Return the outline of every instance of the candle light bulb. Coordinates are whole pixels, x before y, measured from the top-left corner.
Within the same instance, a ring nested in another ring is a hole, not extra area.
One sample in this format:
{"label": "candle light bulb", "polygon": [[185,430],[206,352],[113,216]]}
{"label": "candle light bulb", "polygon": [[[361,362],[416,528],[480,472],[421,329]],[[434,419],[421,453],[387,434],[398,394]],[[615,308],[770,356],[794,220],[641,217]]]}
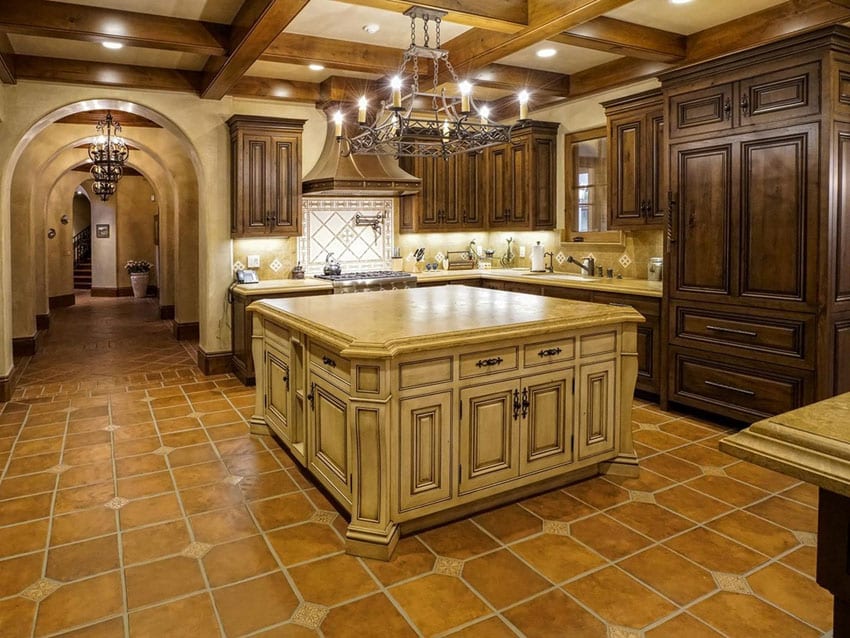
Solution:
{"label": "candle light bulb", "polygon": [[462,81],[459,86],[461,93],[461,113],[466,114],[470,112],[470,96],[472,89],[472,85],[467,81]]}
{"label": "candle light bulb", "polygon": [[358,104],[358,123],[363,125],[366,121],[367,105],[367,100],[365,96],[360,96]]}
{"label": "candle light bulb", "polygon": [[444,119],[443,121],[442,128],[442,137],[443,141],[447,141],[449,137],[449,135],[450,129],[448,120]]}
{"label": "candle light bulb", "polygon": [[524,90],[518,94],[520,109],[519,116],[519,120],[526,120],[528,116],[528,107],[529,93]]}
{"label": "candle light bulb", "polygon": [[394,76],[391,81],[392,95],[392,108],[399,109],[401,108],[401,94],[402,82],[400,76]]}
{"label": "candle light bulb", "polygon": [[485,105],[479,109],[479,113],[482,124],[487,124],[490,113],[489,107]]}
{"label": "candle light bulb", "polygon": [[338,139],[342,137],[342,129],[343,117],[342,112],[338,110],[333,116],[333,120],[335,124],[335,135]]}

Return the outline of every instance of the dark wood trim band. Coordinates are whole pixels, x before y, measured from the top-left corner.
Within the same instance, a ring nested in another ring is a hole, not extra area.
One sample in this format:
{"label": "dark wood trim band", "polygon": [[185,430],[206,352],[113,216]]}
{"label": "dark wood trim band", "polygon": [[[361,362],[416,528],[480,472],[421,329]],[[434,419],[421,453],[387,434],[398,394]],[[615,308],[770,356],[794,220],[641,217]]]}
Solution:
{"label": "dark wood trim band", "polygon": [[35,335],[24,337],[16,337],[12,339],[13,349],[13,356],[34,356],[37,350],[37,332]]}
{"label": "dark wood trim band", "polygon": [[200,348],[198,348],[197,366],[206,375],[214,375],[227,373],[231,371],[231,359],[232,355],[231,351],[211,353],[207,353]]}
{"label": "dark wood trim band", "polygon": [[175,305],[160,305],[160,320],[173,320],[175,317]]}
{"label": "dark wood trim band", "polygon": [[54,296],[49,298],[49,307],[51,310],[55,308],[64,307],[69,307],[75,305],[75,296],[74,292],[69,294],[61,295]]}
{"label": "dark wood trim band", "polygon": [[190,322],[182,323],[175,321],[173,323],[173,334],[176,340],[199,340],[199,322]]}
{"label": "dark wood trim band", "polygon": [[36,329],[39,331],[48,330],[50,326],[50,314],[36,314]]}
{"label": "dark wood trim band", "polygon": [[0,402],[7,402],[11,400],[12,394],[15,386],[14,379],[14,374],[15,370],[13,366],[8,375],[0,377]]}

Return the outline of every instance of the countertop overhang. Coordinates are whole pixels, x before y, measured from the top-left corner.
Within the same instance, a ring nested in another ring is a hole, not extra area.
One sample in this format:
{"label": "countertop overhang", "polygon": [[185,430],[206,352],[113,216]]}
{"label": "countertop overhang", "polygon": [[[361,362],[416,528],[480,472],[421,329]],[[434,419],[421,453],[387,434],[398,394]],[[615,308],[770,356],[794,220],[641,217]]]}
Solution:
{"label": "countertop overhang", "polygon": [[324,342],[349,358],[383,358],[438,348],[462,346],[601,326],[644,322],[643,316],[630,307],[589,303],[462,286],[416,288],[356,294],[315,297],[302,296],[254,301],[248,310]]}
{"label": "countertop overhang", "polygon": [[846,393],[756,422],[749,427],[720,441],[720,449],[735,456],[806,481],[835,493],[850,497],[850,393]]}

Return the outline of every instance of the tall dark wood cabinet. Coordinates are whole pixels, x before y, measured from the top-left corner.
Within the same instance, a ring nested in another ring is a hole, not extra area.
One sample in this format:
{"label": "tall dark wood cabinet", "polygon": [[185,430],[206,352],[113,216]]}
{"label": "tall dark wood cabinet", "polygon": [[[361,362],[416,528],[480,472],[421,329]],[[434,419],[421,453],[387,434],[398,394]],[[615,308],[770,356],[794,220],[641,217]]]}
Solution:
{"label": "tall dark wood cabinet", "polygon": [[609,196],[608,229],[637,229],[663,226],[666,215],[666,189],[663,178],[664,128],[663,101],[661,90],[656,89],[603,103],[607,119],[609,158]]}
{"label": "tall dark wood cabinet", "polygon": [[304,120],[284,119],[239,115],[234,115],[227,122],[230,128],[231,144],[231,237],[296,236],[301,234],[301,139]]}
{"label": "tall dark wood cabinet", "polygon": [[850,389],[850,108],[850,30],[836,26],[662,76],[669,145],[669,216],[665,297],[668,313],[667,399],[749,423]]}

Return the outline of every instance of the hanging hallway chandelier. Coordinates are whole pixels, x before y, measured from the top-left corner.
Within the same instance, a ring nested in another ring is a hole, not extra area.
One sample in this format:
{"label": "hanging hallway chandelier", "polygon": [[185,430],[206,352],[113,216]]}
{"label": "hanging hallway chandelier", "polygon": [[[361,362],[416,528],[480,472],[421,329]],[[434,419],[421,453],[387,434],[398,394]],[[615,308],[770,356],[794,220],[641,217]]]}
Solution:
{"label": "hanging hallway chandelier", "polygon": [[[447,157],[454,154],[472,151],[509,141],[512,127],[495,123],[489,121],[489,112],[486,106],[477,107],[472,96],[472,85],[466,81],[460,81],[448,57],[448,51],[441,48],[440,24],[445,11],[412,6],[403,14],[411,18],[411,44],[405,52],[398,72],[391,82],[390,101],[383,101],[373,122],[367,123],[367,98],[363,95],[359,101],[358,115],[359,133],[349,138],[342,135],[342,114],[338,111],[334,118],[336,137],[340,142],[342,155],[389,155],[397,157]],[[447,96],[444,89],[438,87],[441,77],[450,77],[460,92],[460,96]],[[420,89],[420,73],[430,73],[432,80],[431,92]],[[526,120],[528,95],[524,90],[520,95],[520,121]],[[422,23],[422,44],[417,44],[417,19]],[[429,25],[433,21],[435,34],[435,46],[431,47]],[[406,77],[411,78],[410,90],[404,94],[403,82]]]}
{"label": "hanging hallway chandelier", "polygon": [[91,161],[90,174],[94,181],[93,192],[106,202],[116,191],[118,182],[123,175],[123,167],[129,155],[129,150],[121,134],[121,124],[113,118],[108,110],[105,119],[99,121],[96,125],[98,133],[97,138],[89,145],[88,154]]}

